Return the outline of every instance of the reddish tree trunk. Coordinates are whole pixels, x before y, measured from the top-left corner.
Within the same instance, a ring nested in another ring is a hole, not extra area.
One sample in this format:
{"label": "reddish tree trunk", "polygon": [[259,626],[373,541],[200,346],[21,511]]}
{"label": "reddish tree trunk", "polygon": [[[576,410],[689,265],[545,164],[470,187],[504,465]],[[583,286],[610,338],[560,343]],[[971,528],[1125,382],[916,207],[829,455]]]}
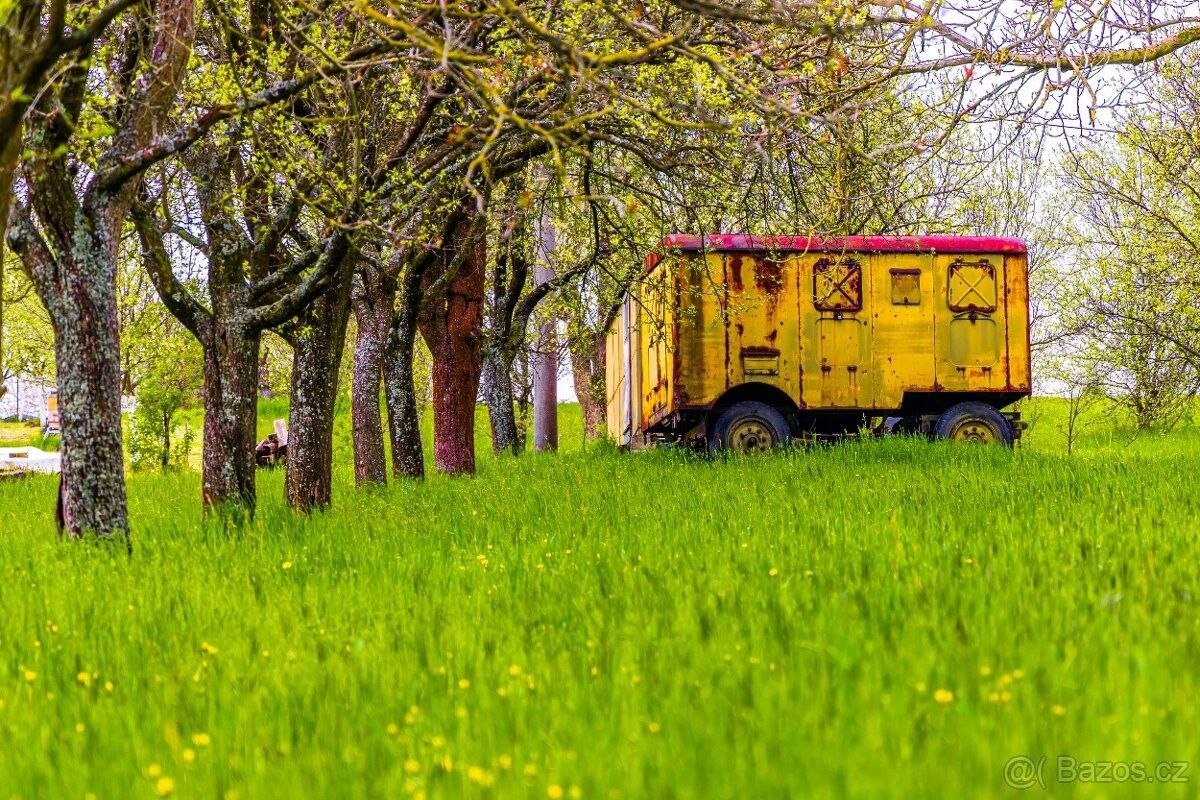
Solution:
{"label": "reddish tree trunk", "polygon": [[357,485],[384,484],[387,480],[382,413],[380,407],[380,391],[387,338],[393,322],[396,287],[394,281],[384,283],[367,277],[354,289],[353,306],[357,329],[352,376],[352,418],[355,476]]}
{"label": "reddish tree trunk", "polygon": [[431,351],[434,424],[434,451],[436,467],[442,472],[453,475],[475,474],[475,411],[482,367],[482,310],[484,295],[486,244],[483,237],[472,232],[472,215],[468,214],[456,230],[450,245],[445,248],[438,268],[429,276],[432,281],[452,272],[444,287],[428,298],[419,318],[420,331]]}
{"label": "reddish tree trunk", "polygon": [[255,454],[257,419],[257,385],[260,336],[258,331],[218,319],[206,322],[200,338],[204,347],[204,396],[205,402],[202,489],[205,509],[224,515],[228,520],[239,523],[253,516],[256,503],[255,472]]}

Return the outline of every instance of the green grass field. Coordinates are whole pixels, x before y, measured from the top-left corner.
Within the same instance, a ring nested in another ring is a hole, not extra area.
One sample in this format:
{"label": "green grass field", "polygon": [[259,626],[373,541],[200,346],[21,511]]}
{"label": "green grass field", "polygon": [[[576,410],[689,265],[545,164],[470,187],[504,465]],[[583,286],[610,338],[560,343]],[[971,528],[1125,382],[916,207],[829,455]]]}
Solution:
{"label": "green grass field", "polygon": [[[51,527],[52,479],[0,484],[0,798],[530,797],[605,798],[947,797],[1014,796],[1003,775],[1011,756],[1047,757],[1043,777],[1051,796],[1194,796],[1200,779],[1200,642],[1197,607],[1200,597],[1200,429],[1190,422],[1168,435],[1133,435],[1102,412],[1089,421],[1074,456],[1063,454],[1062,405],[1045,400],[1026,412],[1035,424],[1017,452],[905,440],[857,441],[749,460],[709,461],[673,452],[623,454],[596,444],[583,451],[577,409],[565,407],[563,454],[482,461],[479,476],[356,493],[343,466],[333,511],[302,520],[283,509],[281,473],[262,473],[260,514],[254,527],[232,536],[201,522],[197,475],[133,476],[129,485],[135,540],[132,558],[100,545],[58,543]],[[1189,784],[1056,782],[1058,755],[1089,761],[1190,762]]]}

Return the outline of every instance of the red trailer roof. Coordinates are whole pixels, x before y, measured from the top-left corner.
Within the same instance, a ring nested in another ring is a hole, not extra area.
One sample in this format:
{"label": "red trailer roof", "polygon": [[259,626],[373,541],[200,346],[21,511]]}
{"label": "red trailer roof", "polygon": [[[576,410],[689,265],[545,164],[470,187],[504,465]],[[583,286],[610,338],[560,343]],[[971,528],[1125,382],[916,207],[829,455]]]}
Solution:
{"label": "red trailer roof", "polygon": [[989,253],[1027,253],[1025,242],[1014,238],[937,235],[913,236],[862,236],[828,237],[803,235],[785,236],[757,236],[741,234],[720,234],[699,236],[683,234],[673,234],[665,237],[660,245],[663,250],[688,251],[735,251],[864,252],[932,252],[956,254]]}

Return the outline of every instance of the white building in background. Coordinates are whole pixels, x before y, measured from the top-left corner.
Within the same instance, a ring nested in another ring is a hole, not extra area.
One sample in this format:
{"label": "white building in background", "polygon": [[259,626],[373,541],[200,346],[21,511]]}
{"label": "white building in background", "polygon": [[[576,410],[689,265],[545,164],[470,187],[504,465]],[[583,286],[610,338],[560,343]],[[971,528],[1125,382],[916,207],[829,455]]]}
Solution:
{"label": "white building in background", "polygon": [[46,417],[49,409],[51,395],[56,393],[55,382],[26,375],[17,375],[8,378],[4,383],[6,391],[0,398],[0,419],[18,418],[22,420],[35,419],[39,420],[44,428],[47,421]]}

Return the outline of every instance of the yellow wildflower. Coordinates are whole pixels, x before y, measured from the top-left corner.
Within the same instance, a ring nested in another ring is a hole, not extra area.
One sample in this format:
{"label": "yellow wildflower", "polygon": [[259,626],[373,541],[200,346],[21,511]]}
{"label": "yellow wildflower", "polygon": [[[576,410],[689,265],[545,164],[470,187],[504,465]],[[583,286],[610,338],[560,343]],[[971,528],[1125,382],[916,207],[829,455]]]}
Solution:
{"label": "yellow wildflower", "polygon": [[954,696],[952,692],[944,688],[938,688],[933,694],[933,698],[938,704],[945,705],[953,702]]}

